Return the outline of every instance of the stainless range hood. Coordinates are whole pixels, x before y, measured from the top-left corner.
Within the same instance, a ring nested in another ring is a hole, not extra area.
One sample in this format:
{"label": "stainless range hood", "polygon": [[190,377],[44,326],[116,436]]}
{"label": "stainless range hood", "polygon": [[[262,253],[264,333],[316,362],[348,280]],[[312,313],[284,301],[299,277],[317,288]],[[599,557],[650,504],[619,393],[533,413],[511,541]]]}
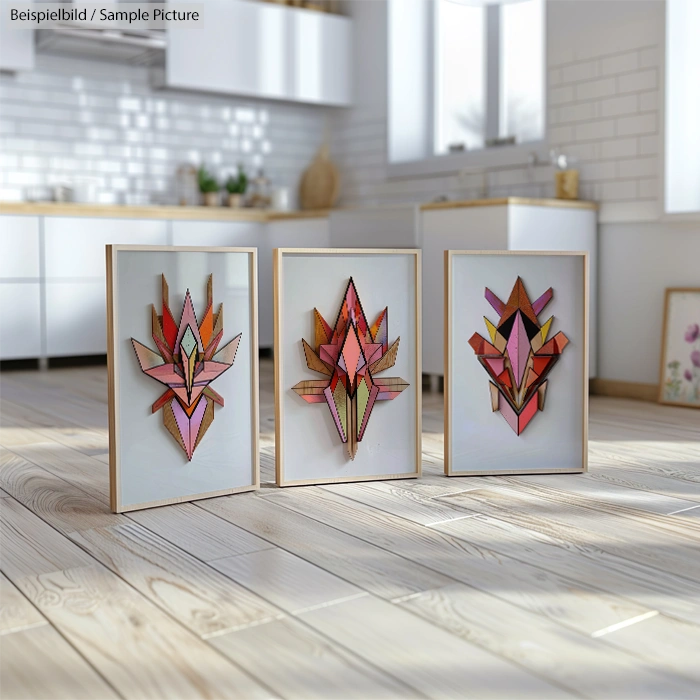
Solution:
{"label": "stainless range hood", "polygon": [[[117,61],[146,65],[160,65],[164,63],[164,53],[166,46],[166,37],[164,29],[150,29],[147,22],[136,26],[118,22],[112,23],[108,26],[69,21],[49,28],[37,30],[37,50],[41,52]],[[68,0],[63,3],[70,6],[80,6]]]}

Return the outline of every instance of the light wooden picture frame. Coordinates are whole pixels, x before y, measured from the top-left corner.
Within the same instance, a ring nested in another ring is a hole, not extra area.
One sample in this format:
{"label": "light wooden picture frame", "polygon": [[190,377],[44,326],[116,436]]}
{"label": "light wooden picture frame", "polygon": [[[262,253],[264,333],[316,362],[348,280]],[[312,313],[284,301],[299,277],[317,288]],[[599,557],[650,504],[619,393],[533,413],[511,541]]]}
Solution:
{"label": "light wooden picture frame", "polygon": [[[445,363],[444,393],[445,437],[444,469],[446,476],[473,476],[519,474],[580,473],[588,469],[588,380],[589,268],[587,252],[531,251],[476,251],[446,250],[444,256],[445,337],[444,341]],[[488,376],[467,340],[476,332],[489,339],[484,317],[497,324],[498,316],[485,298],[486,286],[505,303],[508,298],[517,277],[521,277],[533,300],[551,286],[555,292],[552,301],[542,313],[543,319],[555,315],[548,338],[562,330],[569,339],[558,366],[554,366],[548,384],[543,413],[534,417],[519,436],[491,406]]]}
{"label": "light wooden picture frame", "polygon": [[659,376],[659,388],[658,401],[662,404],[696,408],[700,408],[700,288],[666,288],[665,293]]}
{"label": "light wooden picture frame", "polygon": [[[259,434],[257,248],[109,245],[106,249],[107,293],[110,506],[116,513],[254,490],[260,485]],[[161,296],[166,294],[163,277],[169,286],[170,308],[177,326],[189,290],[197,322],[201,324],[209,301],[215,315],[223,303],[223,333],[217,352],[242,332],[230,367],[214,380],[210,389],[223,397],[224,406],[214,406],[214,418],[190,455],[164,424],[162,409],[153,411],[152,405],[168,388],[144,373],[131,338],[151,349],[157,349],[152,336],[152,303],[161,314]]]}
{"label": "light wooden picture frame", "polygon": [[[275,399],[276,433],[276,484],[287,486],[420,477],[422,450],[421,251],[412,249],[300,249],[280,248],[274,250]],[[302,338],[314,345],[314,308],[333,326],[351,277],[370,325],[384,309],[388,307],[388,343],[401,338],[395,366],[385,374],[401,375],[409,385],[395,400],[376,403],[354,460],[350,459],[326,403],[308,404],[291,389],[299,382],[322,377],[308,368],[302,344]]]}

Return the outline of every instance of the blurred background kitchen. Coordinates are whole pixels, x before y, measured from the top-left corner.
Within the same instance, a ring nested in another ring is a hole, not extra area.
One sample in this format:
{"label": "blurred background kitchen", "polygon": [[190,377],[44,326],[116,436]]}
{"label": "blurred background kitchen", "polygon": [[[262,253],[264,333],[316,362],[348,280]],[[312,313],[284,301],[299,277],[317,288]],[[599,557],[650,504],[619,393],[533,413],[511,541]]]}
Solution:
{"label": "blurred background kitchen", "polygon": [[424,258],[424,361],[427,374],[442,375],[442,252],[443,248],[586,249],[592,254],[592,373],[601,389],[652,396],[657,382],[663,291],[668,286],[698,285],[700,194],[700,89],[697,84],[700,2],[693,0],[372,0],[268,2],[261,0],[204,0],[205,11],[215,20],[198,27],[72,26],[20,31],[0,26],[0,360],[57,363],[66,358],[104,355],[104,247],[106,243],[257,245],[260,255],[260,347],[272,347],[271,251],[275,247],[422,247]]}

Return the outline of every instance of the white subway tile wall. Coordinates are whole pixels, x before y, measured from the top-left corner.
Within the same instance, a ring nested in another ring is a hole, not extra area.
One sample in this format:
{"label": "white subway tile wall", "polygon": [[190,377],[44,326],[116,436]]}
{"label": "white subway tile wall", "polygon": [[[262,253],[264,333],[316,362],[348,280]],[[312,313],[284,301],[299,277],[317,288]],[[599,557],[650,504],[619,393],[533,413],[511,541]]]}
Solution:
{"label": "white subway tile wall", "polygon": [[319,108],[262,101],[153,89],[148,68],[40,54],[34,72],[0,75],[0,201],[18,201],[26,198],[33,188],[71,185],[88,180],[95,182],[100,203],[176,204],[175,174],[179,165],[205,163],[221,180],[242,162],[250,174],[262,167],[274,185],[290,187],[295,196],[300,174],[313,157],[322,140],[326,121],[326,112]]}
{"label": "white subway tile wall", "polygon": [[[637,203],[646,211],[653,210],[659,194],[660,113],[660,51],[658,46],[642,46],[590,56],[595,47],[588,46],[588,54],[575,61],[575,55],[560,57],[549,65],[549,145],[578,160],[575,166],[580,170],[580,198],[600,201],[604,207],[617,204],[621,210]],[[386,121],[384,112],[375,108],[358,109],[337,113],[333,125],[334,143],[333,156],[340,166],[343,177],[342,203],[346,205],[367,205],[429,200],[438,196],[463,199],[482,196],[485,176],[476,173],[460,177],[455,175],[388,180],[385,161],[386,147]],[[488,169],[488,195],[494,197],[512,195],[550,197],[554,195],[553,167]]]}

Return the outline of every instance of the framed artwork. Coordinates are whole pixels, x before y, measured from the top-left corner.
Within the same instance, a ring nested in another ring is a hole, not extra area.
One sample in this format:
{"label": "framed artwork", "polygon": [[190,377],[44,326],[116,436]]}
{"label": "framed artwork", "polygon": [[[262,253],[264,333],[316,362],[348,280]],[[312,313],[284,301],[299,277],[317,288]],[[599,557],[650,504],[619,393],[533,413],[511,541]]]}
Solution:
{"label": "framed artwork", "polygon": [[587,468],[588,383],[588,261],[586,252],[445,251],[445,473],[450,476],[584,472]]}
{"label": "framed artwork", "polygon": [[421,255],[419,250],[343,249],[275,249],[274,254],[276,477],[278,486],[418,477],[421,472]]}
{"label": "framed artwork", "polygon": [[665,295],[665,303],[661,357],[659,403],[692,407],[700,407],[700,288],[667,288]]}
{"label": "framed artwork", "polygon": [[251,490],[259,487],[258,351],[257,326],[257,252],[255,248],[160,247],[107,245],[107,285],[110,464],[110,498],[112,511],[121,512]]}

